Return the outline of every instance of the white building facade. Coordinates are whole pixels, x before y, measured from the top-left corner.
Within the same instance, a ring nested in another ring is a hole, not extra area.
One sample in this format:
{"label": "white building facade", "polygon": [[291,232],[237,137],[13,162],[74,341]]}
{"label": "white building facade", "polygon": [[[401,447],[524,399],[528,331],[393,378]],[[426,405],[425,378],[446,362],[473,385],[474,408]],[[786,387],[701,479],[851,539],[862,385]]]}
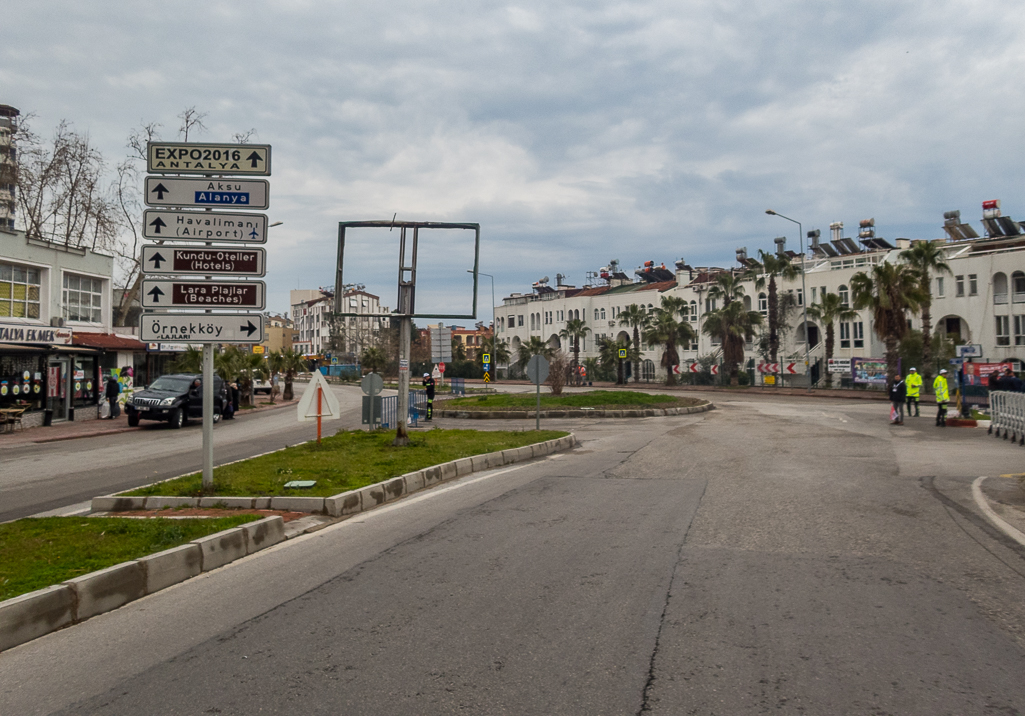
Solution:
{"label": "white building facade", "polygon": [[[498,335],[507,341],[515,360],[520,345],[535,336],[569,353],[570,347],[559,335],[570,318],[583,319],[591,331],[581,344],[580,361],[598,356],[597,337],[632,341],[632,328],[620,324],[619,316],[631,303],[654,311],[664,295],[682,298],[689,308],[687,317],[698,336],[693,346],[678,347],[683,366],[715,353],[721,345],[702,331],[704,315],[718,307],[707,295],[717,273],[730,270],[739,277],[744,268],[692,268],[679,261],[674,280],[630,282],[623,273],[586,288],[537,286],[531,294],[512,294],[495,310]],[[991,230],[988,236],[937,239],[952,273],[932,276],[932,329],[950,335],[956,344],[981,344],[984,361],[993,363],[1025,359],[1025,235],[1018,226],[1003,226],[1020,232],[1006,236]],[[779,361],[797,361],[802,371],[807,347],[811,364],[810,379],[818,381],[825,375],[825,327],[810,318],[807,327],[803,323],[803,303],[818,304],[825,293],[834,293],[851,304],[851,277],[881,262],[898,262],[900,252],[913,244],[907,239],[897,239],[894,245],[874,237],[858,247],[851,238],[828,252],[817,245],[804,257],[790,253],[796,267],[804,269],[805,297],[800,274],[792,281],[777,278],[778,294],[793,292],[796,306],[778,352]],[[870,310],[861,310],[856,319],[834,325],[834,358],[883,358],[886,349],[875,333]],[[665,380],[665,371],[660,367],[661,348],[642,345],[642,378]],[[767,314],[767,289],[757,289],[753,279],[742,280],[745,308]],[[746,345],[745,361],[761,362],[756,340]],[[921,330],[920,314],[909,316],[913,328]],[[794,385],[807,384],[809,377],[794,376]]]}
{"label": "white building facade", "polygon": [[[293,348],[307,356],[324,356],[331,351],[332,317],[334,310],[334,294],[331,290],[318,289],[314,290],[291,290],[290,298],[294,340]],[[347,316],[338,318],[333,325],[341,332],[341,352],[346,359],[359,355],[366,346],[376,344],[383,329],[388,328],[388,318],[368,316]],[[374,314],[387,313],[389,308],[380,306],[380,298],[361,289],[350,289],[342,295],[343,313]]]}

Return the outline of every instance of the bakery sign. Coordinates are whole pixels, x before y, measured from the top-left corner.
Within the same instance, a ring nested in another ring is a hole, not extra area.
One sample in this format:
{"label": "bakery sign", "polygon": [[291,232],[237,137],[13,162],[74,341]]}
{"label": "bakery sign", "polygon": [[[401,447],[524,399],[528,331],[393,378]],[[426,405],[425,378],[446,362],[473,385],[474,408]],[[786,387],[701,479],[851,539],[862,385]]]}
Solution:
{"label": "bakery sign", "polygon": [[19,324],[10,324],[0,323],[0,342],[54,345],[70,345],[72,341],[72,330],[68,328],[55,328],[47,326],[31,326]]}

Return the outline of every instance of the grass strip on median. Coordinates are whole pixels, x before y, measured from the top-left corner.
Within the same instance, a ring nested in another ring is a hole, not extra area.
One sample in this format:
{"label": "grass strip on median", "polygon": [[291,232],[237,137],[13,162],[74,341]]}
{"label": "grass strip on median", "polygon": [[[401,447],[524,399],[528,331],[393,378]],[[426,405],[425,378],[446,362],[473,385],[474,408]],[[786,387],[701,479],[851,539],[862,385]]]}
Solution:
{"label": "grass strip on median", "polygon": [[[261,456],[215,468],[213,492],[203,493],[201,473],[197,473],[122,493],[129,496],[300,496],[325,497],[377,483],[396,476],[460,458],[519,447],[568,435],[563,431],[488,431],[436,429],[420,433],[411,433],[409,447],[393,448],[394,431],[343,431],[318,443],[309,442]],[[309,489],[285,489],[285,482],[315,479],[316,485]]]}
{"label": "grass strip on median", "polygon": [[195,519],[140,519],[85,517],[61,517],[27,518],[0,525],[0,601],[68,580],[95,571],[181,545],[198,538],[260,519],[261,515],[248,514],[221,518]]}
{"label": "grass strip on median", "polygon": [[[574,408],[605,408],[610,409],[692,407],[703,404],[707,401],[694,398],[651,394],[634,391],[595,391],[557,395],[543,393],[540,397],[541,409]],[[436,405],[437,409],[455,409],[469,411],[491,411],[533,409],[536,405],[537,397],[535,393],[519,393],[515,394],[500,394],[450,399]]]}

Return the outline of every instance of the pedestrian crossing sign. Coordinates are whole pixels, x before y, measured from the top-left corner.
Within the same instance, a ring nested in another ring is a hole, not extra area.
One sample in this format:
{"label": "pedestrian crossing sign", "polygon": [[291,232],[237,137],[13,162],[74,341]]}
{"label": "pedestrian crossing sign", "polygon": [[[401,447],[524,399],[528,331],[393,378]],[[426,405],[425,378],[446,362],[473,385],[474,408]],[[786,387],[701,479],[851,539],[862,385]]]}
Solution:
{"label": "pedestrian crossing sign", "polygon": [[618,349],[618,358],[623,359],[627,358],[627,349],[623,348],[619,348],[621,349]]}

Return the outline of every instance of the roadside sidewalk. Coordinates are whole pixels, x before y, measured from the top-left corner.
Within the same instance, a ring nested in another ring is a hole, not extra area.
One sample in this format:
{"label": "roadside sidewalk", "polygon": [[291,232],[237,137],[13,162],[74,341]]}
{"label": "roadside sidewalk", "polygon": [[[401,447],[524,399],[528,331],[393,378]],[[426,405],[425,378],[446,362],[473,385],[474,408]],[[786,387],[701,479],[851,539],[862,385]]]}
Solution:
{"label": "roadside sidewalk", "polygon": [[[128,426],[126,414],[122,412],[121,416],[115,419],[98,419],[75,422],[62,422],[49,427],[37,427],[0,434],[0,450],[37,444],[103,436],[140,430],[153,423],[146,422],[135,428]],[[240,410],[239,417],[285,407],[294,406],[298,403],[298,398],[288,402],[279,401],[272,405],[260,405],[250,409]]]}

